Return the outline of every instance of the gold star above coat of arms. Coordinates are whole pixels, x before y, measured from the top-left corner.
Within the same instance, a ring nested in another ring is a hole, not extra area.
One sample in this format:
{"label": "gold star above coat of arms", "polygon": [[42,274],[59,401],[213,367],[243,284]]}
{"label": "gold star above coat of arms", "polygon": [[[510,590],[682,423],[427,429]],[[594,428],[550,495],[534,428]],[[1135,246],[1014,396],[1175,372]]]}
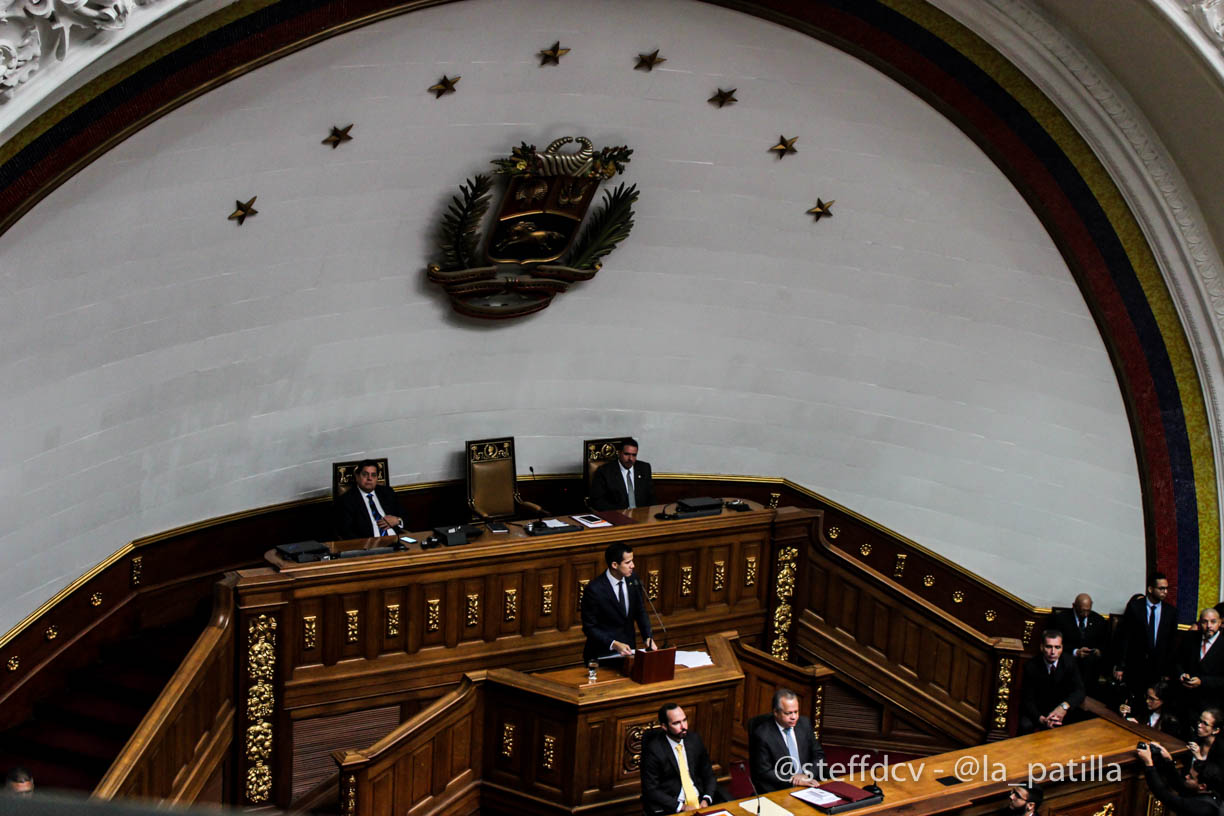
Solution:
{"label": "gold star above coat of arms", "polygon": [[541,51],[537,54],[541,59],[541,66],[550,65],[559,65],[560,58],[569,53],[571,49],[565,48],[561,48],[558,40],[549,48]]}
{"label": "gold star above coat of arms", "polygon": [[252,196],[247,202],[236,201],[235,204],[236,209],[229,215],[227,220],[236,220],[241,226],[247,218],[255,216],[259,212],[252,206],[258,196]]}
{"label": "gold star above coat of arms", "polygon": [[332,126],[329,136],[322,140],[322,144],[329,145],[334,149],[338,147],[341,143],[349,141],[353,138],[350,134],[353,124],[351,123],[342,128],[336,126]]}
{"label": "gold star above coat of arms", "polygon": [[450,78],[444,74],[438,82],[428,88],[428,92],[434,93],[436,99],[440,98],[444,95],[456,92],[456,86],[461,77]]}
{"label": "gold star above coat of arms", "polygon": [[784,135],[780,135],[778,143],[770,148],[770,152],[776,152],[780,159],[790,154],[797,153],[797,149],[793,146],[799,137],[794,137],[787,139]]}
{"label": "gold star above coat of arms", "polygon": [[831,216],[831,209],[835,201],[824,202],[818,197],[816,205],[807,211],[806,214],[814,215],[814,221],[819,221],[822,217]]}
{"label": "gold star above coat of arms", "polygon": [[635,70],[644,70],[648,72],[652,71],[655,66],[667,61],[666,58],[659,57],[659,49],[655,49],[654,51],[648,54],[642,53],[638,55],[638,61],[635,66]]}

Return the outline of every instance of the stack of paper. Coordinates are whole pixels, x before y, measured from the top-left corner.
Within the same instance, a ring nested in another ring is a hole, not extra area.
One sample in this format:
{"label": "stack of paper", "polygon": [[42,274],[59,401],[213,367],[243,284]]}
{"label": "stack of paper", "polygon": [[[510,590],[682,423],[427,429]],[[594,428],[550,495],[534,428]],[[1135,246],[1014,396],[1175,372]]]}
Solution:
{"label": "stack of paper", "polygon": [[740,807],[750,813],[760,816],[793,816],[792,812],[763,797],[747,800],[741,803]]}

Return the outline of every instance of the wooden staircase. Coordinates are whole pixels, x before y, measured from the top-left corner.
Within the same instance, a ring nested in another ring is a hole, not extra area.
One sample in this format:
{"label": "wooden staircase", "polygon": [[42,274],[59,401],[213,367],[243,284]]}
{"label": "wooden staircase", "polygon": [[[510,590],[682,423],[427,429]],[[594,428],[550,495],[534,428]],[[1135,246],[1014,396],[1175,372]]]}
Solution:
{"label": "wooden staircase", "polygon": [[64,789],[88,793],[92,792],[199,635],[204,622],[194,619],[171,627],[148,631],[105,648],[98,661],[73,673],[62,687],[54,689],[35,706],[34,717],[0,734],[0,770],[20,765],[30,770],[39,789]]}

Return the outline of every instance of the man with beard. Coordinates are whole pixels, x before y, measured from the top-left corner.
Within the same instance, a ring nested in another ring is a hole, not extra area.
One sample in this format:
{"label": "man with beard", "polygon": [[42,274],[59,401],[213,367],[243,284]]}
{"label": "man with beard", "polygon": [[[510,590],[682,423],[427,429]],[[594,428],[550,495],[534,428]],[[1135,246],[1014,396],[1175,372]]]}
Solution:
{"label": "man with beard", "polygon": [[1012,786],[1007,806],[1002,812],[1001,816],[1033,816],[1043,800],[1044,796],[1043,788],[1037,782]]}
{"label": "man with beard", "polygon": [[1224,642],[1220,642],[1221,617],[1214,608],[1208,607],[1201,611],[1198,623],[1199,637],[1188,636],[1182,646],[1174,673],[1180,686],[1184,710],[1200,711],[1206,708],[1219,706],[1221,693],[1224,688]]}
{"label": "man with beard", "polygon": [[711,762],[700,736],[694,731],[689,730],[685,712],[676,702],[662,705],[658,715],[662,730],[649,732],[642,747],[641,764],[642,805],[646,814],[676,813],[695,810],[721,800]]}
{"label": "man with beard", "polygon": [[1148,577],[1145,595],[1136,595],[1127,605],[1123,613],[1115,650],[1116,658],[1114,680],[1126,683],[1131,697],[1137,697],[1157,680],[1168,676],[1172,667],[1173,643],[1177,633],[1177,609],[1165,601],[1169,588],[1169,581],[1163,573],[1157,572]]}

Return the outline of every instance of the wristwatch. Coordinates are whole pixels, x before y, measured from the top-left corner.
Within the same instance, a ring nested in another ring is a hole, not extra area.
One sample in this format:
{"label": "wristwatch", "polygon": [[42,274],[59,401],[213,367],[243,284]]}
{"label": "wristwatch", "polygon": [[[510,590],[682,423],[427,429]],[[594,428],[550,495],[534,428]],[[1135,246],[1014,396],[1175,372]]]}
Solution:
{"label": "wristwatch", "polygon": [[1069,710],[1069,706],[1067,702],[1062,702],[1061,704],[1060,702],[1060,707],[1064,710]]}

